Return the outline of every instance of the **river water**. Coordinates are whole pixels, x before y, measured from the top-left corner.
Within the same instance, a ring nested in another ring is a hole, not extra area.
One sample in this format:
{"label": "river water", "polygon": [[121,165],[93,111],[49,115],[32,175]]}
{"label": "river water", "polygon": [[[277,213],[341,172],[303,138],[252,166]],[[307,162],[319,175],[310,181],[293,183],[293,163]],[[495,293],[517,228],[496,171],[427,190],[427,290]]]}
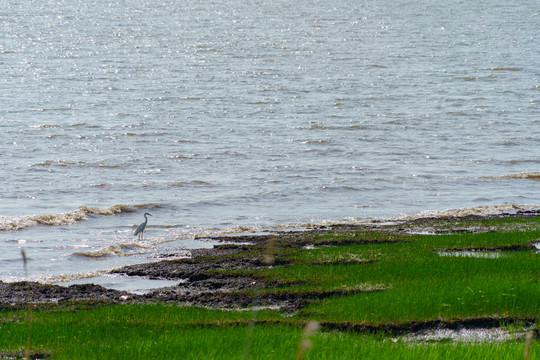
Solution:
{"label": "river water", "polygon": [[[13,281],[28,278],[49,283],[99,277],[104,270],[127,264],[189,254],[189,249],[212,246],[209,235],[295,228],[334,222],[356,222],[412,216],[502,212],[537,208],[540,204],[540,4],[537,0],[511,1],[423,0],[419,1],[219,0],[192,1],[158,0],[29,1],[7,0],[0,10],[0,242],[0,281]],[[133,237],[134,226],[143,221],[143,212],[152,213],[142,242]],[[21,260],[22,248],[29,259],[26,271]]]}

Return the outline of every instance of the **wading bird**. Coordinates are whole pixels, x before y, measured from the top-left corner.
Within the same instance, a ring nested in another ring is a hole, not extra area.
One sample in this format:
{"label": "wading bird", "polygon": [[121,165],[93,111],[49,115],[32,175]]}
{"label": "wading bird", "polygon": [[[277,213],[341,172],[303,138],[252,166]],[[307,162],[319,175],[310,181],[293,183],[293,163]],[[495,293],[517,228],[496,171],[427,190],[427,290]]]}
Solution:
{"label": "wading bird", "polygon": [[144,213],[145,221],[138,226],[134,233],[134,237],[135,236],[139,235],[139,239],[142,240],[143,238],[143,233],[147,224],[148,221],[147,216],[153,216],[149,213]]}

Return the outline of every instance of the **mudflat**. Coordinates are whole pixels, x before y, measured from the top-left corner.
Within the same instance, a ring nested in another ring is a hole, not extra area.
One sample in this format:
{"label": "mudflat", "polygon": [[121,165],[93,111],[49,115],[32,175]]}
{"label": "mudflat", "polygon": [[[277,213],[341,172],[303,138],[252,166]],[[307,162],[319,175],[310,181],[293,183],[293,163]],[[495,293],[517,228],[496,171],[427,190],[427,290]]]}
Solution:
{"label": "mudflat", "polygon": [[[375,223],[360,225],[341,224],[301,231],[281,232],[257,235],[228,236],[213,239],[224,242],[211,249],[192,250],[192,257],[126,266],[113,272],[118,274],[156,279],[178,280],[178,285],[152,290],[142,295],[105,288],[96,284],[73,285],[69,287],[31,282],[0,283],[0,303],[4,306],[17,306],[25,303],[58,304],[80,301],[98,301],[110,303],[137,302],[169,302],[181,304],[223,308],[244,308],[259,306],[278,308],[288,311],[296,311],[313,299],[320,299],[337,295],[385,290],[386,284],[362,284],[352,287],[344,287],[290,290],[297,281],[274,279],[259,274],[256,270],[288,265],[297,261],[292,257],[283,255],[280,249],[306,248],[355,244],[368,244],[404,241],[399,235],[412,234],[476,233],[497,231],[497,227],[488,222],[484,223],[480,220],[529,218],[540,216],[540,210],[484,217],[469,216],[464,218],[427,218],[388,224]],[[534,249],[532,244],[469,248],[473,251],[489,250],[493,251]],[[359,235],[351,236],[339,236],[363,231],[377,231],[389,235],[378,239]],[[370,263],[373,259],[340,258],[332,261],[343,263]],[[325,263],[325,259],[315,259],[312,263]],[[457,249],[446,249],[453,252]]]}

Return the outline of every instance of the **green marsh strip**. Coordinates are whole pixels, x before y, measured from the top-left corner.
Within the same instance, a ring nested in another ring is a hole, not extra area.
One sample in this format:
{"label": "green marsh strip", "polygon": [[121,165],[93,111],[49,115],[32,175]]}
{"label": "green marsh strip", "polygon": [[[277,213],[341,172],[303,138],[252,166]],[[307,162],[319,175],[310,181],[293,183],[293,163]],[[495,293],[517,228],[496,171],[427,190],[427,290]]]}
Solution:
{"label": "green marsh strip", "polygon": [[[253,247],[230,256],[254,265],[248,268],[222,268],[209,270],[205,276],[245,276],[261,282],[261,287],[236,292],[262,300],[267,296],[299,296],[307,300],[292,312],[265,309],[250,311],[225,310],[161,304],[110,304],[95,302],[40,306],[34,308],[6,306],[0,307],[0,354],[7,356],[22,354],[28,339],[28,312],[32,311],[32,353],[57,359],[122,359],[145,358],[220,359],[294,359],[305,336],[302,331],[307,323],[319,323],[322,329],[309,335],[311,350],[304,355],[306,359],[374,358],[427,359],[499,358],[522,359],[525,352],[524,341],[520,339],[491,343],[456,344],[450,339],[412,341],[404,335],[433,328],[513,327],[519,332],[527,326],[538,326],[540,310],[540,255],[531,245],[540,239],[537,217],[528,219],[519,218],[515,223],[507,219],[482,220],[482,227],[489,230],[478,233],[450,232],[440,235],[407,234],[395,228],[337,231],[299,237],[295,246],[289,247],[277,237],[271,246]],[[471,249],[487,249],[500,252],[499,258],[439,256],[439,251],[467,251]],[[533,337],[527,356],[538,359],[538,339]],[[271,255],[273,262],[259,261],[265,255]]]}

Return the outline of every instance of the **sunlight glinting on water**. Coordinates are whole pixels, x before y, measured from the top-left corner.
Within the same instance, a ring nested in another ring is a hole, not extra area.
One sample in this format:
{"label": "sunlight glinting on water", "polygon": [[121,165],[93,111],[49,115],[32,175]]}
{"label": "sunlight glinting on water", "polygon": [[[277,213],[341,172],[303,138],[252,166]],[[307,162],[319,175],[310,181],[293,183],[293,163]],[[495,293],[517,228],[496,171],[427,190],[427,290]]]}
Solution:
{"label": "sunlight glinting on water", "polygon": [[[476,3],[428,0],[418,3],[399,1],[391,5],[377,1],[358,2],[213,0],[202,2],[147,1],[73,2],[47,0],[29,3],[8,2],[3,8],[1,61],[7,71],[0,72],[0,129],[4,140],[0,144],[0,247],[0,281],[93,273],[131,263],[155,261],[198,247],[213,247],[212,236],[245,233],[264,233],[340,223],[372,223],[431,217],[482,215],[538,209],[539,203],[540,135],[538,98],[540,58],[537,32],[539,5],[536,1]],[[132,233],[147,211],[153,214],[141,243]],[[25,249],[30,260],[28,277],[20,264],[20,249]]]}

